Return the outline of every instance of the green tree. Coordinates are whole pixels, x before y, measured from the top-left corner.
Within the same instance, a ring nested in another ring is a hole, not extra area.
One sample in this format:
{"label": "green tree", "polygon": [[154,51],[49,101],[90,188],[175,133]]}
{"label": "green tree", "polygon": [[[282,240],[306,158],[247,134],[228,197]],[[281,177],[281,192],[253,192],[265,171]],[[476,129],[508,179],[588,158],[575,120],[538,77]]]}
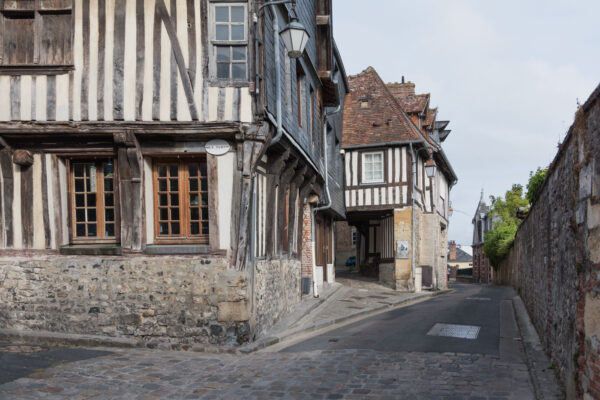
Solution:
{"label": "green tree", "polygon": [[515,183],[510,190],[506,192],[504,198],[491,196],[491,206],[489,216],[492,221],[492,229],[485,234],[484,251],[492,266],[497,267],[501,261],[505,258],[513,244],[516,232],[521,221],[517,216],[517,211],[528,209],[528,201],[523,195],[523,186]]}
{"label": "green tree", "polygon": [[526,197],[530,205],[533,204],[534,201],[545,180],[547,173],[548,169],[542,169],[538,167],[535,173],[531,170],[529,176],[529,181],[527,185],[527,192]]}

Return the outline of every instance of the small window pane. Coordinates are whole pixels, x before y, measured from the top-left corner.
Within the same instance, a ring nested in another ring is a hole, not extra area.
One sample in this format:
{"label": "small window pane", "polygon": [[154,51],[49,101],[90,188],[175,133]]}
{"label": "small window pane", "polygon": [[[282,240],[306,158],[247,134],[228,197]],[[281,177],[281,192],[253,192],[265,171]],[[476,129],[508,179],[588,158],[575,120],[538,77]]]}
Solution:
{"label": "small window pane", "polygon": [[172,177],[177,177],[178,175],[178,166],[176,165],[170,165],[169,168],[169,175]]}
{"label": "small window pane", "polygon": [[74,167],[74,175],[77,177],[83,177],[84,165],[82,164],[75,164]]}
{"label": "small window pane", "polygon": [[229,68],[230,64],[217,64],[217,78],[226,79],[230,78],[229,77]]}
{"label": "small window pane", "polygon": [[236,64],[232,64],[232,78],[235,79],[245,79],[246,77],[246,64],[244,63],[234,63]]}
{"label": "small window pane", "polygon": [[224,46],[220,46],[218,47],[217,48],[217,62],[229,62],[230,58],[230,47]]}
{"label": "small window pane", "polygon": [[167,181],[165,180],[159,180],[159,191],[162,192],[166,192],[167,190]]}
{"label": "small window pane", "polygon": [[77,209],[76,212],[76,221],[79,222],[85,222],[85,209]]}
{"label": "small window pane", "polygon": [[244,22],[245,7],[243,6],[232,6],[231,9],[231,22]]}
{"label": "small window pane", "polygon": [[159,234],[164,235],[168,235],[168,223],[160,223],[159,226]]}
{"label": "small window pane", "polygon": [[168,215],[168,209],[166,208],[160,208],[159,211],[159,220],[160,220],[164,221],[169,220]]}
{"label": "small window pane", "polygon": [[166,194],[160,194],[159,197],[159,205],[162,206],[168,206],[168,195]]}
{"label": "small window pane", "polygon": [[172,208],[171,211],[171,220],[178,220],[180,219],[179,214],[179,208]]}
{"label": "small window pane", "polygon": [[203,191],[207,191],[207,179],[202,179],[201,182],[201,190]]}
{"label": "small window pane", "polygon": [[91,222],[96,222],[96,210],[94,209],[87,209],[87,214],[88,220],[86,221]]}
{"label": "small window pane", "polygon": [[85,236],[85,224],[77,224],[76,227],[76,236]]}
{"label": "small window pane", "polygon": [[110,222],[115,220],[114,211],[114,209],[106,209],[105,212],[105,221]]}
{"label": "small window pane", "polygon": [[174,192],[177,191],[178,191],[178,180],[176,179],[171,179],[170,182],[170,191]]}
{"label": "small window pane", "polygon": [[215,8],[215,21],[218,22],[229,22],[229,7],[227,6],[218,6],[216,7]]}
{"label": "small window pane", "polygon": [[190,231],[192,235],[196,235],[200,233],[199,223],[197,222],[192,222],[190,225]]}
{"label": "small window pane", "polygon": [[114,206],[114,194],[105,194],[105,205],[106,207],[110,207]]}
{"label": "small window pane", "polygon": [[231,40],[244,40],[244,32],[245,30],[243,25],[232,25],[231,28]]}
{"label": "small window pane", "polygon": [[180,232],[179,223],[171,223],[171,232],[173,235],[177,235],[181,233]]}
{"label": "small window pane", "polygon": [[163,165],[162,165],[158,167],[158,176],[161,177],[166,177],[167,175],[167,167]]}
{"label": "small window pane", "polygon": [[108,237],[114,237],[115,235],[115,228],[114,224],[110,223],[105,225],[105,235]]}
{"label": "small window pane", "polygon": [[171,206],[178,206],[179,204],[179,198],[178,194],[171,194],[171,199],[170,197],[171,202]]}
{"label": "small window pane", "polygon": [[82,179],[76,179],[75,182],[75,192],[83,192],[84,190],[84,184]]}
{"label": "small window pane", "polygon": [[236,46],[232,47],[232,60],[237,61],[245,61],[246,59],[246,47],[239,46]]}
{"label": "small window pane", "polygon": [[199,212],[198,208],[194,208],[196,207],[192,208],[191,207],[190,214],[190,219],[193,220],[198,220],[199,218]]}
{"label": "small window pane", "polygon": [[195,165],[190,165],[188,168],[190,178],[191,177],[196,177],[198,174],[198,166],[194,164]]}
{"label": "small window pane", "polygon": [[201,164],[200,166],[200,170],[201,176],[205,177],[206,175],[207,177],[207,165],[205,164]]}
{"label": "small window pane", "polygon": [[202,209],[202,220],[208,220],[208,208],[204,207]]}
{"label": "small window pane", "polygon": [[97,236],[97,228],[96,224],[88,224],[88,231],[87,236],[89,237],[93,237]]}
{"label": "small window pane", "polygon": [[203,194],[202,197],[202,204],[203,206],[207,206],[208,204],[208,196],[207,194]]}
{"label": "small window pane", "polygon": [[199,204],[198,199],[198,194],[190,194],[190,204],[193,206],[197,206]]}
{"label": "small window pane", "polygon": [[191,192],[195,192],[198,191],[198,180],[196,179],[191,179],[190,182],[190,190]]}
{"label": "small window pane", "polygon": [[229,40],[229,25],[216,25],[216,40]]}
{"label": "small window pane", "polygon": [[208,222],[204,222],[203,224],[202,222],[202,234],[207,234],[209,233],[209,229]]}
{"label": "small window pane", "polygon": [[85,205],[85,198],[83,194],[79,195],[79,194],[75,196],[75,203],[77,207],[84,207]]}
{"label": "small window pane", "polygon": [[113,190],[113,179],[111,178],[104,180],[104,190],[108,192],[112,192]]}

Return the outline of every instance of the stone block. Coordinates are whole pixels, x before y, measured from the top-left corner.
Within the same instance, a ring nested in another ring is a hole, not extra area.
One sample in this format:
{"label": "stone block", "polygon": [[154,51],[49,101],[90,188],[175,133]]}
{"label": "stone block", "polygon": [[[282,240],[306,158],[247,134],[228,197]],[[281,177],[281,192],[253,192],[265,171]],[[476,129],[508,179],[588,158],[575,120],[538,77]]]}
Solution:
{"label": "stone block", "polygon": [[249,316],[248,305],[246,301],[242,301],[234,302],[225,301],[218,303],[218,321],[223,322],[240,322],[249,320]]}
{"label": "stone block", "polygon": [[584,314],[584,324],[585,334],[587,338],[592,338],[592,336],[596,336],[596,340],[600,339],[600,296],[593,297],[590,293],[586,294]]}

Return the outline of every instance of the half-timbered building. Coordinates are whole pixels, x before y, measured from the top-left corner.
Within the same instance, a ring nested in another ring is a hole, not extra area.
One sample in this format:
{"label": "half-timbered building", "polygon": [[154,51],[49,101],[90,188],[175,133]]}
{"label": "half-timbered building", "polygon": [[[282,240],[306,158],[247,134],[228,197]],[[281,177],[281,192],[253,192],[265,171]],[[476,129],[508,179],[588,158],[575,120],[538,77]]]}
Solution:
{"label": "half-timbered building", "polygon": [[[333,40],[330,0],[301,0],[296,4],[271,4],[250,0],[0,0],[0,318],[0,327],[118,336],[142,341],[163,340],[191,343],[242,343],[264,331],[301,300],[303,285],[309,294],[316,269],[302,270],[302,264],[327,266],[333,254],[321,252],[316,260],[303,251],[315,237],[328,242],[333,219],[343,217],[339,152],[341,121],[335,112],[346,95],[345,73]],[[290,58],[278,34],[296,16],[310,36],[300,58]],[[304,237],[302,228],[319,220],[312,236]]]}
{"label": "half-timbered building", "polygon": [[[397,290],[414,290],[417,272],[422,272],[424,286],[446,287],[446,256],[449,194],[456,177],[440,145],[448,133],[440,131],[448,122],[437,123],[435,115],[436,111],[429,108],[429,95],[415,95],[413,83],[385,84],[373,68],[369,68],[359,74],[349,77],[350,92],[345,107],[342,147],[345,153],[345,199],[348,223],[356,227],[359,234],[356,241],[357,253],[356,260],[362,273],[373,276]],[[431,176],[426,172],[428,168],[436,174]]]}

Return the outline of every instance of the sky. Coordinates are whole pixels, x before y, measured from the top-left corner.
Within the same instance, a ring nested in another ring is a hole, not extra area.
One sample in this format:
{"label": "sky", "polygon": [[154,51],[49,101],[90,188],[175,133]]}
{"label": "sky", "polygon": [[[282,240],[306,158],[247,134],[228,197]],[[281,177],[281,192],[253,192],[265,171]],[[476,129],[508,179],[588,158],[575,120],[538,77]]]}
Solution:
{"label": "sky", "polygon": [[431,107],[438,107],[438,120],[449,120],[452,132],[442,145],[458,177],[458,184],[452,188],[450,196],[454,212],[450,220],[449,239],[468,246],[472,241],[472,219],[482,191],[489,205],[489,195],[502,196],[515,183],[526,185],[530,172],[549,165],[574,118],[578,102],[582,105],[600,82],[600,31],[598,27],[600,1],[514,0],[422,0],[416,1],[394,0],[334,0],[333,31],[348,75],[358,74],[370,65],[376,69],[384,81],[401,81],[402,77],[415,83],[417,93],[431,93]]}

